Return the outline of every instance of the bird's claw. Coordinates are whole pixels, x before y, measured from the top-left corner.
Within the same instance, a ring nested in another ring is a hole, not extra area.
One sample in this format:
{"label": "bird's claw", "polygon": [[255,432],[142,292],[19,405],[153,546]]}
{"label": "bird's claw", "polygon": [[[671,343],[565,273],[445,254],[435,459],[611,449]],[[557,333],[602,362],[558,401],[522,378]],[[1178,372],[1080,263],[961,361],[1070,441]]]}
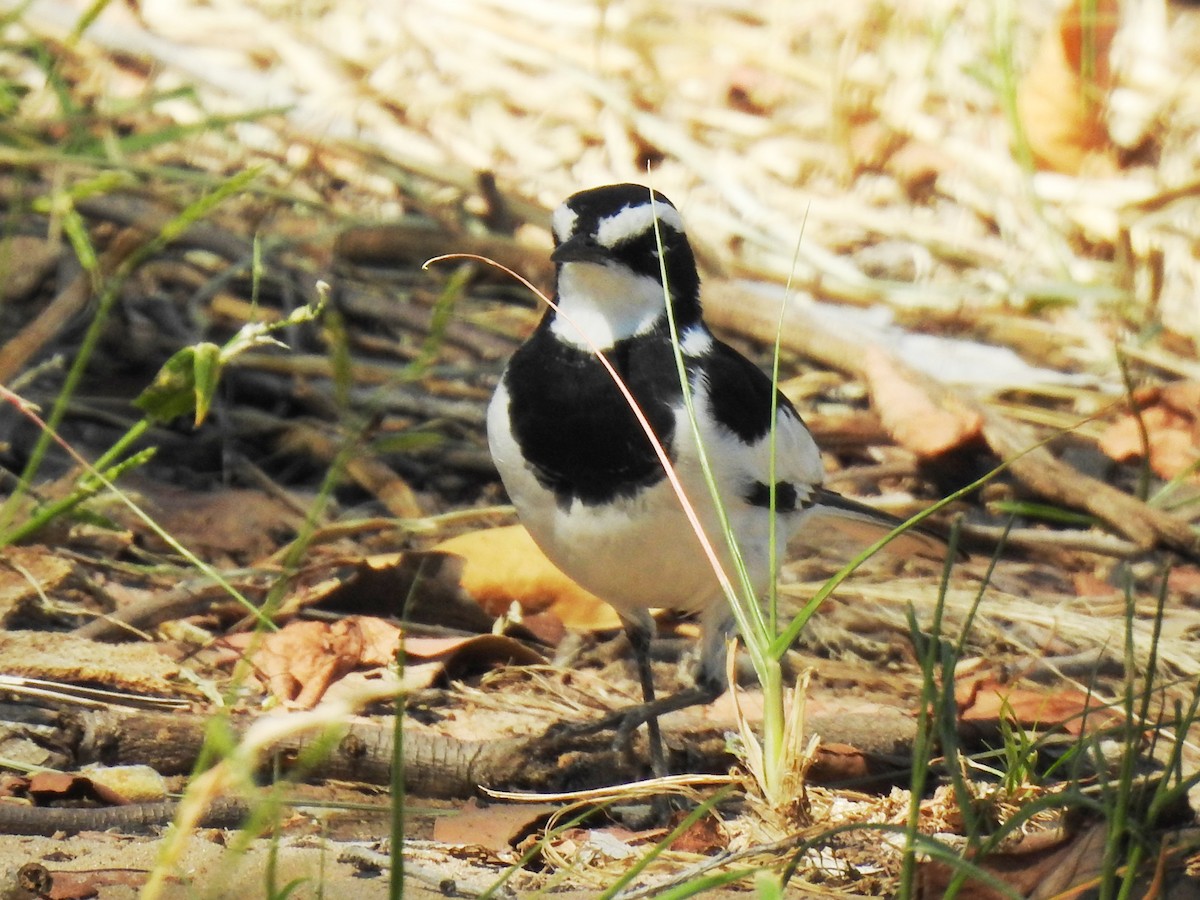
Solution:
{"label": "bird's claw", "polygon": [[632,759],[633,736],[639,726],[648,721],[642,703],[613,712],[598,719],[583,721],[562,721],[551,725],[544,734],[545,740],[556,743],[588,737],[607,731],[614,731],[614,736],[611,746],[612,750],[623,755],[628,759]]}

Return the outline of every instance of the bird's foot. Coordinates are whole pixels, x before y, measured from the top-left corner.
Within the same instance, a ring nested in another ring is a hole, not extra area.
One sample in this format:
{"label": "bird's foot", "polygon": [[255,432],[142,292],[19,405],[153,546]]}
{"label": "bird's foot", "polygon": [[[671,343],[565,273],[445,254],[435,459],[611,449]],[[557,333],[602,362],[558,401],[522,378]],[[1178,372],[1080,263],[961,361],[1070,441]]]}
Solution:
{"label": "bird's foot", "polygon": [[618,710],[595,720],[558,722],[548,728],[544,736],[546,740],[555,743],[588,737],[608,731],[613,731],[612,749],[628,758],[632,756],[632,737],[637,728],[652,716],[645,711],[648,704],[635,704]]}

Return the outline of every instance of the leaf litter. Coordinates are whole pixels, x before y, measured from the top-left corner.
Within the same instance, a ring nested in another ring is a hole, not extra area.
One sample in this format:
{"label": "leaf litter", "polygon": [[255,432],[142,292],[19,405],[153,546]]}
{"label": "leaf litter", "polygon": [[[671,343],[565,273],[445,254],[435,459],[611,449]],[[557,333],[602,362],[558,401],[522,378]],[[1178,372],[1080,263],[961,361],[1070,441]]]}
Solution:
{"label": "leaf litter", "polygon": [[[919,10],[814,5],[759,12],[732,0],[711,4],[702,18],[646,1],[592,6],[409,3],[393,12],[349,2],[303,16],[260,5],[106,7],[79,42],[66,37],[83,8],[42,0],[5,27],[23,40],[63,41],[59,71],[81,98],[106,111],[133,104],[92,126],[110,142],[145,134],[144,148],[125,145],[169,205],[172,165],[216,174],[254,161],[277,198],[253,192],[216,220],[224,235],[197,230],[125,290],[125,317],[102,351],[114,364],[84,392],[91,417],[67,417],[68,438],[95,457],[107,447],[103,430],[172,350],[308,295],[313,271],[338,265],[353,355],[345,393],[315,332],[290,334],[291,354],[261,353],[241,362],[226,405],[235,454],[212,432],[155,434],[174,462],[153,474],[176,488],[174,529],[221,565],[246,565],[265,586],[302,521],[245,495],[253,515],[239,515],[237,494],[216,500],[220,521],[203,516],[220,467],[302,513],[344,435],[337,408],[372,412],[359,467],[304,563],[312,574],[356,557],[435,546],[462,559],[462,576],[438,590],[482,598],[498,627],[518,634],[523,619],[563,611],[560,629],[533,629],[564,659],[581,655],[593,694],[619,704],[621,667],[569,647],[567,628],[604,629],[604,608],[583,615],[569,586],[514,582],[487,553],[529,573],[542,565],[487,534],[454,513],[500,500],[479,435],[489,373],[534,319],[481,275],[457,309],[434,368],[414,373],[442,281],[414,270],[428,256],[457,249],[490,254],[545,283],[546,208],[585,184],[646,177],[683,206],[707,269],[709,316],[731,333],[764,342],[743,281],[793,282],[797,312],[783,345],[834,373],[803,405],[815,430],[853,410],[877,423],[873,442],[828,427],[827,455],[838,476],[889,466],[870,486],[899,514],[919,509],[983,453],[978,437],[1003,458],[994,417],[1027,423],[1025,448],[1057,426],[1097,416],[1110,430],[1081,428],[1058,440],[1056,457],[1133,498],[1144,454],[1172,513],[1194,529],[1195,404],[1171,401],[1200,376],[1194,170],[1200,101],[1194,86],[1196,15],[1183,7],[1155,6],[1137,21],[1102,16],[1097,36],[1081,38],[1080,9],[1022,8],[1019,19],[997,24],[981,6],[937,1]],[[1163,626],[1155,642],[1153,597],[1161,570],[1148,552],[1174,532],[1117,511],[1108,517],[1123,544],[1078,524],[1064,548],[1061,529],[1023,516],[967,642],[979,662],[959,687],[989,701],[986,722],[1042,723],[1043,708],[1071,721],[1082,697],[1116,689],[1128,661],[1140,672],[1154,659],[1168,681],[1162,700],[1185,699],[1196,677],[1194,564],[1170,572]],[[5,550],[4,584],[21,582],[8,626],[71,627],[133,595],[164,593],[187,571],[134,523],[114,533],[102,507],[41,546]],[[904,609],[926,616],[935,593],[929,568],[882,561],[826,607],[798,649],[817,665],[814,707],[866,692],[912,714],[916,695],[889,693],[877,674],[913,666]],[[16,203],[28,246],[9,244],[2,328],[0,362],[6,384],[49,351],[71,346],[69,334],[18,330],[54,295],[75,302],[50,263],[65,258],[32,205]],[[858,325],[806,328],[827,302],[888,309],[897,326],[932,339],[918,354],[935,359],[954,340],[981,341],[977,368],[940,395],[875,356],[873,385],[862,368],[862,341],[839,359],[829,331],[858,336]],[[458,718],[486,700],[498,708],[544,704],[547,721],[589,707],[549,675],[488,674],[493,657],[437,708]],[[803,877],[870,892],[893,884],[895,858],[848,841],[827,843]],[[856,798],[845,792],[816,805],[822,822],[901,822],[907,802],[899,792]],[[52,132],[50,86],[40,71],[9,58],[4,74],[23,85],[25,119]],[[100,243],[131,222],[122,185],[80,208]],[[991,523],[1045,485],[1022,474],[986,492],[976,517]],[[243,615],[213,604],[189,614],[191,643],[219,638]],[[365,579],[354,600],[379,591],[372,614],[398,614],[414,583]],[[1030,173],[1004,123],[1004,80],[1011,79],[1025,142],[1045,168]],[[786,591],[802,602],[833,564],[806,558],[785,571]],[[1019,369],[997,379],[987,345],[1001,344],[1062,380]],[[212,665],[179,654],[179,633],[162,645],[194,683],[221,682]],[[85,680],[127,688],[130,664],[113,654]],[[287,238],[266,250],[265,278],[247,277],[253,233]],[[340,663],[309,647],[317,675],[296,679],[319,695]],[[52,164],[13,150],[12,161],[44,191]],[[947,592],[950,627],[966,623],[973,589]],[[921,810],[931,829],[955,807],[944,790]],[[1082,82],[1076,66],[1090,40],[1107,63]],[[27,384],[44,405],[59,384],[51,367]],[[1127,654],[1121,580],[1137,587]],[[1128,402],[1115,351],[1145,385]],[[282,626],[320,633],[323,647],[334,624],[297,620]],[[23,424],[5,418],[6,440],[20,459]],[[277,657],[275,679],[296,678],[291,650]],[[177,314],[185,298],[210,316],[207,325]],[[371,271],[380,259],[409,260],[407,271]],[[321,590],[288,610],[320,612]],[[1094,856],[1089,831],[1068,852]],[[153,687],[195,696],[178,681]],[[80,680],[61,668],[31,673]],[[668,856],[666,870],[697,871]],[[861,376],[878,411],[865,409]],[[143,199],[132,219],[156,213]]]}

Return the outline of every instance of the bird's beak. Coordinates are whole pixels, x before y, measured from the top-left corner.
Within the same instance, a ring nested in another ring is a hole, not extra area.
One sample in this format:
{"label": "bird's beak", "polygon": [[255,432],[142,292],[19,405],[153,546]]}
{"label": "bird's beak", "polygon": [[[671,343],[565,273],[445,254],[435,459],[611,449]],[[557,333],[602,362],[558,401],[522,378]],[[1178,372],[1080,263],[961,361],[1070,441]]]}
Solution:
{"label": "bird's beak", "polygon": [[589,235],[585,234],[577,234],[560,243],[553,251],[550,258],[553,263],[560,264],[570,262],[579,262],[603,264],[612,256]]}

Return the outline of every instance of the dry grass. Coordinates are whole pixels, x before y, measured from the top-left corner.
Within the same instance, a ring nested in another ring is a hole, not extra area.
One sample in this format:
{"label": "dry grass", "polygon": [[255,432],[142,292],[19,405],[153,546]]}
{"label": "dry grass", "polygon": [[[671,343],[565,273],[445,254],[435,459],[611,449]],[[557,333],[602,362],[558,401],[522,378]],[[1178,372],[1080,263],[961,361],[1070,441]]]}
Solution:
{"label": "dry grass", "polygon": [[[161,0],[129,8],[111,4],[87,33],[90,41],[127,61],[125,68],[97,64],[91,82],[112,103],[147,90],[197,84],[200,107],[214,113],[286,105],[283,120],[237,129],[243,148],[275,157],[283,167],[344,178],[361,215],[394,215],[395,182],[429,200],[455,201],[476,191],[476,172],[493,172],[503,190],[545,208],[580,187],[613,180],[647,178],[682,205],[711,262],[726,270],[779,280],[793,272],[817,294],[860,302],[884,300],[905,308],[952,310],[1061,299],[1071,306],[1055,315],[1072,333],[1094,336],[1079,349],[1079,363],[1108,369],[1111,346],[1097,308],[1116,308],[1141,322],[1155,315],[1184,336],[1200,337],[1200,272],[1189,236],[1195,233],[1199,110],[1193,21],[1174,9],[1165,47],[1133,34],[1115,77],[1134,119],[1123,131],[1148,133],[1161,158],[1092,177],[1032,176],[1017,163],[1004,107],[1054,13],[1046,4],[994,5],[935,0],[898,8],[872,3],[760,4],[731,0],[669,5],[654,1],[580,3],[411,0],[388,8],[362,2],[308,4],[222,2],[204,6]],[[62,34],[83,6],[45,0],[32,5],[27,21],[46,32]],[[201,115],[192,101],[178,100],[167,111],[183,120]]]}
{"label": "dry grass", "polygon": [[[692,3],[411,0],[392,5],[353,0],[301,6],[276,2],[151,0],[107,7],[63,60],[81,100],[111,107],[187,86],[196,92],[154,105],[155,114],[184,124],[278,106],[279,114],[197,135],[139,156],[137,166],[185,163],[212,173],[264,162],[267,182],[293,202],[331,208],[343,217],[374,222],[416,211],[466,231],[487,209],[478,174],[493,173],[523,242],[546,247],[544,210],[577,189],[612,180],[649,180],[682,207],[710,272],[800,285],[802,298],[883,305],[911,325],[961,326],[1043,362],[1087,373],[1119,393],[1113,343],[1122,344],[1145,372],[1196,377],[1200,334],[1200,184],[1199,18],[1193,11],[1171,9],[1169,30],[1146,38],[1130,27],[1115,61],[1125,121],[1109,123],[1126,143],[1079,174],[1034,173],[1024,165],[1006,111],[1055,14],[1049,4],[982,4],[945,0],[900,5],[698,0]],[[1047,645],[1121,655],[1125,624],[1121,604],[1048,592],[1028,595],[1002,581],[977,629],[977,646],[1039,658]],[[931,582],[894,580],[842,592],[859,618],[876,616],[882,628],[902,634],[906,605],[929,603]],[[1173,677],[1197,676],[1195,609],[1174,612],[1157,649]],[[18,26],[64,42],[86,4],[35,0]],[[1018,402],[1007,411],[1040,423],[1072,421],[1102,405],[1090,389],[1058,397],[1049,412]],[[53,109],[52,87],[20,59],[2,59],[5,73],[30,88],[23,110]],[[962,622],[974,591],[958,587],[947,594],[947,626]],[[1133,643],[1138,664],[1148,659],[1149,610],[1138,610]],[[1143,22],[1152,20],[1150,2],[1130,5]],[[21,150],[5,148],[6,160],[22,162]]]}

